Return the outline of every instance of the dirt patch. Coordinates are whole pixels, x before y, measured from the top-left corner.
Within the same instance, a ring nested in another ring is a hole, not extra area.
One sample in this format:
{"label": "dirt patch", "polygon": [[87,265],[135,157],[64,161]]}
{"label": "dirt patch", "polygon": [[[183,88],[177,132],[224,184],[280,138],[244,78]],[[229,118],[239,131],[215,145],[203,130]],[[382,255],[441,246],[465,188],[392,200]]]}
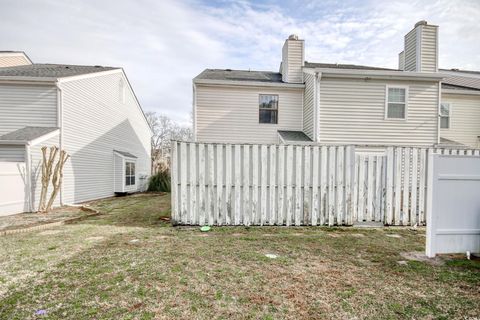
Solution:
{"label": "dirt patch", "polygon": [[364,234],[358,233],[354,233],[350,234],[350,236],[358,238],[364,238],[365,236]]}
{"label": "dirt patch", "polygon": [[94,237],[89,237],[85,239],[86,241],[93,242],[100,241],[104,239],[106,237],[100,236],[92,236]]}
{"label": "dirt patch", "polygon": [[445,261],[441,258],[439,257],[432,258],[428,258],[424,253],[425,252],[421,252],[415,251],[417,252],[403,252],[399,254],[405,259],[411,261],[416,261],[425,262],[429,264],[437,266],[444,265]]}
{"label": "dirt patch", "polygon": [[386,234],[387,237],[394,238],[401,238],[403,237],[397,234]]}
{"label": "dirt patch", "polygon": [[39,235],[53,235],[61,233],[63,233],[63,230],[45,230],[47,231],[40,232]]}

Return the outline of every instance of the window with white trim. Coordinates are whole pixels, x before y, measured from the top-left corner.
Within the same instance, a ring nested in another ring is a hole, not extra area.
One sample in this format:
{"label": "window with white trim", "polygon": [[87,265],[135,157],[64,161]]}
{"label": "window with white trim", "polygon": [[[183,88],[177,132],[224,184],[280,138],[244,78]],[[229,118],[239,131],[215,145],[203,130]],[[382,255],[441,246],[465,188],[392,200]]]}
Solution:
{"label": "window with white trim", "polygon": [[386,119],[406,119],[407,107],[407,87],[393,87],[387,86],[386,109]]}
{"label": "window with white trim", "polygon": [[278,124],[278,95],[269,95],[259,94],[259,123]]}
{"label": "window with white trim", "polygon": [[450,126],[450,103],[441,103],[440,110],[440,127],[443,129],[448,129]]}
{"label": "window with white trim", "polygon": [[127,161],[125,163],[125,185],[128,186],[135,185],[135,162],[131,162]]}

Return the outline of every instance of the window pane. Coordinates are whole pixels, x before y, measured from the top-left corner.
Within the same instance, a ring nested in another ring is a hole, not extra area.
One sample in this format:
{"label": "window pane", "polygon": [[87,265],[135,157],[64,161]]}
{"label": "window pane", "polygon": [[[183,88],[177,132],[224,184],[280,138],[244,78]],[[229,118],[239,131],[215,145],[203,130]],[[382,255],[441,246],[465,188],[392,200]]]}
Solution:
{"label": "window pane", "polygon": [[441,116],[440,121],[441,128],[449,128],[449,117],[442,117]]}
{"label": "window pane", "polygon": [[130,185],[130,177],[128,176],[126,176],[125,185],[128,186]]}
{"label": "window pane", "polygon": [[131,176],[131,185],[135,185],[135,176]]}
{"label": "window pane", "polygon": [[126,162],[125,167],[125,174],[127,177],[130,173],[130,163],[128,162]]}
{"label": "window pane", "polygon": [[267,123],[276,124],[277,122],[277,111],[275,110],[260,110],[259,113],[259,122],[262,123]]}
{"label": "window pane", "polygon": [[446,103],[441,103],[440,114],[443,116],[449,116],[450,104]]}
{"label": "window pane", "polygon": [[131,163],[131,175],[135,175],[135,163]]}
{"label": "window pane", "polygon": [[388,91],[388,102],[400,102],[404,103],[405,101],[405,89],[403,88],[389,88]]}
{"label": "window pane", "polygon": [[405,117],[405,104],[391,103],[389,103],[388,106],[387,114],[387,118],[395,118],[404,119]]}
{"label": "window pane", "polygon": [[278,96],[274,95],[260,95],[259,102],[259,106],[260,108],[277,109],[278,107]]}

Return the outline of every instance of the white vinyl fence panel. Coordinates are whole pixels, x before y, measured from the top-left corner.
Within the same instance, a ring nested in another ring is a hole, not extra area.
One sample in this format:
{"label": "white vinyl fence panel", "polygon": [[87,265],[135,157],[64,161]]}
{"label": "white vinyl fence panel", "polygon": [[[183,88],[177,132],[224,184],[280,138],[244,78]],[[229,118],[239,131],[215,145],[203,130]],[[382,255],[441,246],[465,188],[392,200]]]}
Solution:
{"label": "white vinyl fence panel", "polygon": [[426,219],[425,212],[426,180],[428,155],[434,152],[473,155],[478,154],[478,150],[450,150],[409,147],[387,147],[385,152],[356,152],[354,146],[286,145],[212,144],[174,142],[172,165],[172,215],[174,223],[190,225],[349,225],[366,221],[381,222],[387,225],[424,225]]}
{"label": "white vinyl fence panel", "polygon": [[463,253],[467,251],[480,252],[480,157],[468,155],[457,156],[453,155],[440,155],[436,154],[431,156],[428,181],[428,216],[426,250],[426,255],[432,257],[440,253]]}

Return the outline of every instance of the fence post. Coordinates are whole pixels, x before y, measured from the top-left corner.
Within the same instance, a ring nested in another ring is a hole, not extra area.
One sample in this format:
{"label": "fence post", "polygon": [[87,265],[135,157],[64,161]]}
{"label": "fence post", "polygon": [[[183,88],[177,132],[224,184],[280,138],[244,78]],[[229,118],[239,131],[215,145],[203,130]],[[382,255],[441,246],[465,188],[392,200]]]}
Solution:
{"label": "fence post", "polygon": [[178,168],[177,149],[177,141],[173,141],[172,145],[172,149],[171,182],[171,206],[172,214],[171,212],[172,220],[172,224],[176,224],[181,222],[182,221],[178,221],[179,216],[178,213],[177,201],[178,201],[177,191],[178,183],[177,166]]}

